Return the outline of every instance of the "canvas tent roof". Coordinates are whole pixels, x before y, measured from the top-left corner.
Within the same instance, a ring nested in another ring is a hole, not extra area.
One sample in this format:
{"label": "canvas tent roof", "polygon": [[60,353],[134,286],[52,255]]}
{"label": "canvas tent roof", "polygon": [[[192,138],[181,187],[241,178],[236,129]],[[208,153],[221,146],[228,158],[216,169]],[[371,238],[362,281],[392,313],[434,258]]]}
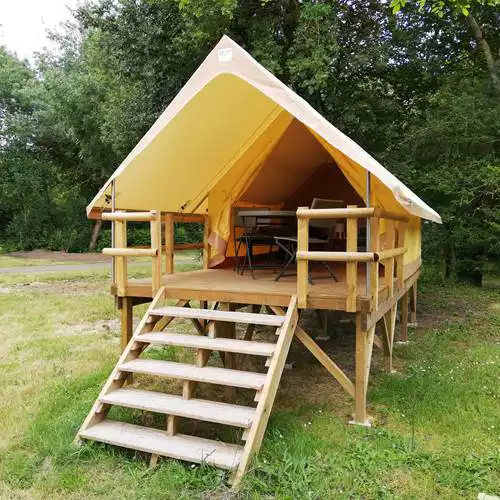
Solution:
{"label": "canvas tent roof", "polygon": [[[290,166],[287,161],[286,147],[281,147],[281,156],[277,161],[284,168],[295,166],[296,181],[312,174],[313,165],[323,163],[325,153],[332,158],[358,193],[364,198],[366,171],[371,172],[373,189],[376,199],[371,202],[388,210],[410,214],[436,222],[442,222],[439,215],[357,144],[333,126],[306,102],[259,64],[245,51],[225,35],[154,124],[117,169],[88,206],[86,211],[108,207],[111,181],[115,180],[116,208],[140,210],[158,209],[169,212],[202,212],[206,210],[210,192],[219,190],[230,192],[239,182],[239,192],[251,198],[252,188],[261,203],[271,198],[277,199],[277,190],[283,190],[284,179],[290,174],[275,175],[274,182],[261,182],[258,191],[249,185],[250,179],[259,182],[258,172],[273,152],[275,157],[280,154],[278,147],[289,136],[288,144],[295,144],[293,134],[298,125],[309,132],[309,138],[300,137],[304,144],[302,151],[309,161],[300,164],[295,153],[289,153]],[[232,184],[224,180],[233,177]]]}

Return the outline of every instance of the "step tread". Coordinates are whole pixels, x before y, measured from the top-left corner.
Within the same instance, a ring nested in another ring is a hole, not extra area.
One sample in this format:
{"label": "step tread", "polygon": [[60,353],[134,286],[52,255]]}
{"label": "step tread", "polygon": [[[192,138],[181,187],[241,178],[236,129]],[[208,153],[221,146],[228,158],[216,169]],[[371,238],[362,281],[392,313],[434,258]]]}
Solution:
{"label": "step tread", "polygon": [[273,354],[275,347],[274,343],[249,341],[225,338],[212,338],[204,336],[163,332],[165,333],[152,333],[142,334],[137,337],[135,341],[142,342],[153,343],[214,350],[228,352],[256,355],[269,357]]}
{"label": "step tread", "polygon": [[80,433],[79,437],[105,443],[191,462],[199,463],[203,462],[217,467],[231,470],[237,468],[243,451],[242,446],[220,442],[188,435],[180,434],[169,436],[166,431],[110,420],[104,420]]}
{"label": "step tread", "polygon": [[100,402],[115,405],[168,414],[189,418],[239,427],[246,428],[250,427],[255,416],[255,408],[226,403],[217,402],[200,399],[184,399],[180,396],[132,388],[120,388],[99,398]]}
{"label": "step tread", "polygon": [[264,384],[267,374],[245,371],[214,367],[199,367],[189,364],[166,361],[143,359],[135,359],[119,365],[118,369],[124,371],[176,378],[180,379],[246,388],[261,390]]}
{"label": "step tread", "polygon": [[206,309],[200,309],[184,307],[168,306],[157,308],[150,311],[150,315],[157,316],[163,316],[183,318],[194,318],[207,320],[231,322],[273,326],[278,327],[282,325],[284,321],[284,316],[233,311],[225,311]]}

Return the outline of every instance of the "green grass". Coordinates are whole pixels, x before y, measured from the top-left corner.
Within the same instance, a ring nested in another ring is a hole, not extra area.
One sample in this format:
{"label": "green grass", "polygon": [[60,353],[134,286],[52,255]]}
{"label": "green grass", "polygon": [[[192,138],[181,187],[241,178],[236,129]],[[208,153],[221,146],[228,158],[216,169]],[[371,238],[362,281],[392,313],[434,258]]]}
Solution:
{"label": "green grass", "polygon": [[[425,279],[419,297],[420,327],[410,330],[410,344],[396,346],[395,363],[399,373],[390,375],[374,370],[369,391],[369,411],[375,418],[375,426],[369,429],[346,425],[351,405],[329,378],[324,386],[324,370],[308,357],[303,363],[303,377],[285,375],[263,447],[243,483],[239,498],[476,498],[479,491],[500,494],[500,291],[493,286],[478,289],[450,284],[442,286]],[[76,432],[118,356],[119,324],[108,289],[107,271],[64,273],[31,277],[16,275],[0,276],[0,316],[2,327],[0,350],[0,498],[109,498],[130,499],[183,498],[230,498],[225,473],[209,467],[188,465],[172,460],[160,460],[158,469],[150,471],[145,455],[92,443],[78,449],[70,446]],[[138,422],[145,417],[139,412],[121,413],[116,417]],[[180,352],[167,349],[150,355],[177,358]],[[322,388],[339,397],[313,397]],[[374,353],[374,364],[381,364],[379,351]],[[189,262],[181,267],[191,269]]]}

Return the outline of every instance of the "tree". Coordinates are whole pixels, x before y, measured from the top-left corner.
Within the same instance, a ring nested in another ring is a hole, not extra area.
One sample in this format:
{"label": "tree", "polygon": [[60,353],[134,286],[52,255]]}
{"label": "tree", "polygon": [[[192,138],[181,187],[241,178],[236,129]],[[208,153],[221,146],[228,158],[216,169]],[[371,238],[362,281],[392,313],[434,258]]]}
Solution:
{"label": "tree", "polygon": [[500,156],[500,142],[497,135],[500,125],[500,103],[497,98],[484,92],[480,79],[464,79],[457,75],[440,88],[431,98],[426,113],[410,125],[393,159],[393,170],[402,174],[413,188],[442,214],[445,230],[433,228],[431,245],[424,246],[430,256],[445,261],[447,277],[455,274],[459,279],[481,284],[485,261],[498,262],[500,258]]}
{"label": "tree", "polygon": [[[498,68],[490,45],[486,39],[484,26],[481,26],[472,11],[473,7],[479,10],[485,6],[490,7],[494,9],[500,7],[500,0],[417,0],[421,10],[428,6],[430,7],[431,11],[440,17],[444,16],[446,10],[450,10],[455,13],[460,14],[465,18],[475,39],[478,46],[482,52],[486,63],[493,86],[496,92],[500,94],[500,78],[498,74]],[[392,0],[391,4],[394,13],[398,13],[401,8],[406,6],[409,0]],[[498,25],[499,12],[496,12],[496,20]]]}

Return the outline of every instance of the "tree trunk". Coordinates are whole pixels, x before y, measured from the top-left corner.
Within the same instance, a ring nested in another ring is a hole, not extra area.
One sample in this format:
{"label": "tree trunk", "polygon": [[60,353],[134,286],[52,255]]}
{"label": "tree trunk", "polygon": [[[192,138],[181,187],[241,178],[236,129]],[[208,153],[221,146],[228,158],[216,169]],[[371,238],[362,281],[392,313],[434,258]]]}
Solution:
{"label": "tree trunk", "polygon": [[488,43],[484,37],[483,32],[473,15],[470,12],[466,17],[468,23],[472,31],[473,35],[477,42],[480,49],[483,53],[487,66],[494,88],[496,92],[500,93],[500,79],[498,75],[496,64],[490,47]]}
{"label": "tree trunk", "polygon": [[102,225],[102,220],[100,219],[98,220],[97,220],[93,228],[91,237],[89,245],[89,250],[93,252],[96,248],[98,239]]}

